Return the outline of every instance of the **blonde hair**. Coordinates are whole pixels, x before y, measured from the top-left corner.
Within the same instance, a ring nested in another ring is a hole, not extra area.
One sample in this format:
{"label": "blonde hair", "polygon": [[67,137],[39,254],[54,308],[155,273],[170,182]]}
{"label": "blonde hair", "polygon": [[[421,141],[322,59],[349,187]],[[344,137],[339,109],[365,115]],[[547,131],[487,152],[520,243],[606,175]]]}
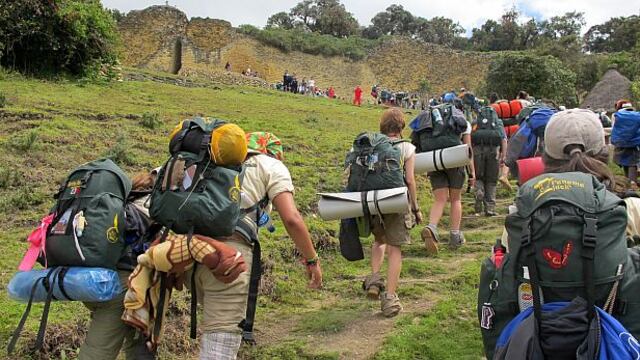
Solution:
{"label": "blonde hair", "polygon": [[569,145],[565,151],[571,154],[570,160],[560,160],[551,158],[547,154],[543,154],[543,162],[545,165],[545,172],[550,173],[577,172],[581,172],[593,175],[606,185],[609,190],[613,190],[616,182],[613,174],[607,164],[609,156],[607,150],[603,149],[600,153],[592,155],[583,152],[581,145]]}
{"label": "blonde hair", "polygon": [[397,108],[390,108],[385,111],[382,115],[380,122],[380,132],[385,135],[394,134],[400,134],[405,127],[405,121],[403,112]]}

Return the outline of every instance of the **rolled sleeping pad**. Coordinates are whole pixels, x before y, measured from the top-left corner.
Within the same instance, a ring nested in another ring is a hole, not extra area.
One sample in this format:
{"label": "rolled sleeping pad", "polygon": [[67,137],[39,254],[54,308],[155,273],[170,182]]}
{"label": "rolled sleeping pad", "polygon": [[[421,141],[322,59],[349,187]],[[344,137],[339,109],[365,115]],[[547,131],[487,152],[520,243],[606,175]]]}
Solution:
{"label": "rolled sleeping pad", "polygon": [[516,134],[519,129],[519,125],[515,124],[517,125],[507,126],[505,126],[505,131],[507,138],[511,138],[512,136]]}
{"label": "rolled sleeping pad", "polygon": [[418,174],[429,172],[462,167],[469,165],[472,160],[472,155],[471,150],[467,144],[464,144],[456,146],[437,150],[429,152],[421,153],[416,154],[414,170]]}
{"label": "rolled sleeping pad", "polygon": [[16,273],[10,281],[7,287],[10,298],[23,302],[29,301],[34,284],[38,282],[33,297],[34,302],[46,302],[48,285],[54,284],[53,292],[54,300],[67,301],[103,302],[113,299],[123,292],[117,271],[103,268],[77,267],[58,267],[41,270],[34,270]]}
{"label": "rolled sleeping pad", "polygon": [[519,179],[519,184],[524,184],[529,180],[544,173],[545,168],[541,157],[533,157],[531,158],[521,159],[517,160],[518,172]]}
{"label": "rolled sleeping pad", "polygon": [[321,197],[318,204],[318,212],[321,218],[326,221],[332,220],[356,218],[364,216],[363,199],[366,195],[366,204],[371,215],[401,213],[405,213],[409,211],[409,206],[408,191],[407,187],[363,192],[331,193],[319,193]]}

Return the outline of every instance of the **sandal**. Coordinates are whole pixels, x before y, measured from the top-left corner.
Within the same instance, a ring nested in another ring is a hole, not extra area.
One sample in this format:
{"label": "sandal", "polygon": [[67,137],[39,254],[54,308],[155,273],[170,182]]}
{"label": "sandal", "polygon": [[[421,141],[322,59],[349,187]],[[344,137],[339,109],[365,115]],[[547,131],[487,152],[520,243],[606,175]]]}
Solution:
{"label": "sandal", "polygon": [[384,291],[385,286],[384,285],[384,281],[379,273],[372,273],[365,278],[362,285],[363,289],[367,292],[367,297],[373,300],[377,300],[379,297],[381,292]]}
{"label": "sandal", "polygon": [[421,238],[425,244],[428,255],[438,255],[438,244],[439,240],[437,232],[427,225],[421,232]]}
{"label": "sandal", "polygon": [[400,302],[397,294],[391,294],[384,292],[381,297],[381,310],[384,316],[389,318],[398,315],[399,312],[403,310],[402,306]]}

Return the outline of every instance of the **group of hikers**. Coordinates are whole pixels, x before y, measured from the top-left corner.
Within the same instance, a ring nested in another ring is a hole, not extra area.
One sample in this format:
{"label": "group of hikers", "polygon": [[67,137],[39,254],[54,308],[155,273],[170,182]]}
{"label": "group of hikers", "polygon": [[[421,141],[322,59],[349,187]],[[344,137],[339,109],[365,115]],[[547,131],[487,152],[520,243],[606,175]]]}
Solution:
{"label": "group of hikers", "polygon": [[316,81],[312,78],[308,80],[305,78],[298,80],[297,74],[290,74],[287,69],[285,71],[282,82],[275,84],[275,89],[277,90],[316,97],[324,97],[332,99],[337,98],[335,90],[332,86],[324,90],[316,85]]}
{"label": "group of hikers", "polygon": [[[420,234],[428,256],[436,256],[443,241],[439,227],[446,205],[450,204],[448,247],[453,251],[464,245],[462,195],[466,184],[475,191],[475,216],[497,216],[496,188],[499,181],[510,187],[509,176],[518,180],[519,192],[505,223],[505,229],[482,268],[479,292],[478,315],[488,358],[561,358],[578,350],[579,359],[596,358],[598,354],[620,354],[628,348],[638,350],[640,302],[636,300],[640,284],[640,251],[633,250],[640,237],[640,201],[634,201],[640,156],[640,115],[628,100],[617,101],[611,136],[616,162],[625,168],[626,181],[615,178],[608,165],[608,147],[600,115],[585,109],[562,110],[549,102],[535,101],[523,90],[512,100],[502,100],[494,93],[485,105],[467,90],[457,94],[446,93],[409,123],[410,139],[403,139],[407,126],[404,111],[394,106],[383,111],[377,132],[359,133],[346,157],[347,192],[361,192],[364,215],[354,220],[357,241],[372,234],[371,271],[362,282],[365,295],[380,302],[381,314],[390,318],[403,311],[398,292],[402,263],[402,246],[411,242],[410,229],[424,222]],[[111,160],[98,160],[74,169],[56,195],[56,206],[29,238],[30,248],[19,269],[33,276],[23,293],[16,295],[21,284],[10,283],[9,293],[30,303],[41,295],[46,306],[35,347],[42,346],[49,303],[53,300],[82,300],[92,313],[87,335],[79,351],[79,359],[115,359],[121,350],[127,359],[153,359],[162,336],[163,322],[173,289],[191,289],[191,337],[196,338],[196,303],[204,306],[200,323],[200,359],[236,359],[242,341],[253,342],[253,327],[261,268],[260,228],[273,231],[270,211],[275,210],[296,247],[311,289],[320,289],[323,281],[320,260],[294,198],[295,186],[284,162],[284,146],[278,136],[265,131],[245,133],[239,126],[218,120],[196,118],[180,122],[170,134],[168,159],[162,166],[129,179]],[[90,288],[96,279],[70,280],[71,275],[94,268],[109,269],[121,289],[105,302],[75,293],[74,287]],[[433,164],[428,174],[433,200],[428,214],[423,214],[417,194],[417,159],[425,153]],[[378,205],[378,191],[406,187],[406,211],[385,214]],[[449,166],[445,151],[466,145],[471,161],[465,166]],[[625,330],[631,340],[614,343],[610,336],[593,334],[594,324]],[[13,351],[30,309],[29,305],[8,347]],[[341,222],[340,241],[347,241],[346,220]],[[386,253],[388,260],[386,282],[381,272]],[[31,270],[38,260],[47,270]],[[368,192],[373,192],[373,207],[368,206]],[[550,318],[562,318],[561,325],[551,324]]]}

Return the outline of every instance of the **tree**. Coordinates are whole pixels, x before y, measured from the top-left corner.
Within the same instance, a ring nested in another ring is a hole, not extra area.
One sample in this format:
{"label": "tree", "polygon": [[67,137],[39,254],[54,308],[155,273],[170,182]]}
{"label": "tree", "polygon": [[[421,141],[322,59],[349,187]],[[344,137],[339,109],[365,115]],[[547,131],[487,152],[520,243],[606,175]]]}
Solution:
{"label": "tree", "polygon": [[318,11],[317,6],[314,0],[304,0],[292,8],[289,13],[292,24],[296,25],[300,25],[306,29],[310,31],[315,31],[315,25],[318,15]]}
{"label": "tree", "polygon": [[96,73],[101,64],[114,63],[116,59],[115,48],[117,40],[116,26],[113,16],[103,8],[99,0],[73,0],[55,1],[27,0],[4,1],[0,9],[0,65],[29,73],[54,73],[67,72],[77,75],[91,75]]}
{"label": "tree", "polygon": [[408,11],[404,9],[402,5],[393,4],[384,11],[377,14],[371,20],[372,24],[370,27],[374,29],[376,34],[385,35],[398,35],[411,36],[414,34],[416,22],[416,18]]}
{"label": "tree", "polygon": [[352,14],[347,11],[344,5],[337,0],[314,0],[317,4],[317,17],[315,25],[315,29],[318,33],[340,37],[344,37],[356,34],[359,28],[359,24]]}
{"label": "tree", "polygon": [[540,25],[540,35],[550,39],[560,39],[569,37],[579,39],[582,27],[586,24],[583,12],[566,12],[564,16],[555,16],[548,20],[542,21]]}
{"label": "tree", "polygon": [[513,96],[525,86],[527,91],[537,97],[550,99],[566,105],[574,105],[576,101],[575,92],[576,74],[563,65],[561,61],[551,56],[538,56],[531,54],[501,54],[490,64],[486,79],[486,89],[487,93],[495,92],[504,96]]}
{"label": "tree", "polygon": [[457,44],[462,43],[457,40],[466,31],[457,23],[455,23],[450,19],[442,17],[435,17],[429,20],[418,18],[417,23],[416,37],[421,40],[428,42],[442,45],[452,47]]}
{"label": "tree", "polygon": [[289,14],[285,12],[280,12],[273,15],[268,19],[267,23],[266,28],[270,29],[271,28],[277,28],[289,30],[294,28],[294,24]]}
{"label": "tree", "polygon": [[592,26],[586,33],[584,37],[585,45],[585,50],[592,52],[610,52],[627,51],[633,48],[640,38],[640,16],[636,15],[626,17],[617,17],[609,20],[603,24]]}

